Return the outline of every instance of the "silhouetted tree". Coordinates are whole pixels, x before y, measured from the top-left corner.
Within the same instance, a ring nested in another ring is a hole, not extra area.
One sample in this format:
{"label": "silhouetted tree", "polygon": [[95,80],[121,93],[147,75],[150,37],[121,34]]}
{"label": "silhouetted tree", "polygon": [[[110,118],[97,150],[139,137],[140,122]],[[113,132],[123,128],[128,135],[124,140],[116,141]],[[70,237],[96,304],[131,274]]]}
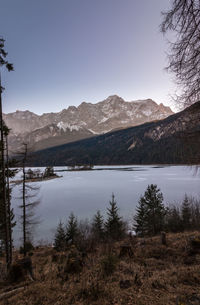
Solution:
{"label": "silhouetted tree", "polygon": [[11,197],[10,178],[14,177],[18,170],[16,169],[10,169],[10,166],[16,166],[17,164],[15,160],[11,160],[10,162],[9,156],[8,139],[8,135],[10,130],[7,128],[5,128],[5,141],[6,147],[5,145],[6,157],[6,197],[7,203],[8,219],[8,223],[9,241],[9,245],[10,265],[12,262],[12,255],[13,245],[12,234],[13,228],[16,224],[16,222],[14,220],[14,212],[12,207],[11,206]]}
{"label": "silhouetted tree", "polygon": [[200,228],[200,201],[196,199],[192,198],[191,197],[192,204],[191,221],[191,227],[197,230],[199,230]]}
{"label": "silhouetted tree", "polygon": [[59,223],[57,228],[56,231],[54,242],[54,247],[57,251],[61,251],[65,249],[66,245],[66,236],[63,224],[60,220],[60,223]]}
{"label": "silhouetted tree", "polygon": [[[10,166],[16,166],[16,163],[12,160],[9,159],[8,152],[8,143],[7,138],[9,131],[9,130],[5,125],[3,126],[5,145],[4,144],[5,152],[5,168],[6,190],[6,198],[7,220],[8,240],[9,262],[8,267],[12,262],[12,252],[13,248],[12,243],[12,232],[13,228],[16,224],[14,220],[14,214],[13,210],[11,206],[11,190],[10,186],[9,179],[14,176],[17,170],[15,169],[10,170]],[[3,249],[4,251],[6,248],[6,244],[5,225],[5,208],[3,198],[3,190],[2,185],[3,187],[2,171],[0,171],[0,238]]]}
{"label": "silhouetted tree", "polygon": [[166,215],[165,220],[166,230],[174,233],[179,232],[183,230],[183,225],[180,210],[177,206],[173,205],[166,209]]}
{"label": "silhouetted tree", "polygon": [[78,235],[78,225],[77,218],[73,215],[75,214],[71,213],[68,220],[66,227],[66,243],[69,244],[76,244],[76,242]]}
{"label": "silhouetted tree", "polygon": [[99,209],[95,215],[94,215],[92,223],[92,232],[95,239],[96,240],[101,240],[103,239],[105,234],[104,229],[104,222],[103,217],[100,212]]}
{"label": "silhouetted tree", "polygon": [[54,170],[55,169],[51,166],[50,166],[46,167],[46,168],[43,175],[45,177],[50,177],[55,175]]}
{"label": "silhouetted tree", "polygon": [[38,224],[39,220],[35,218],[35,213],[34,211],[36,207],[40,202],[39,200],[35,199],[39,190],[39,186],[31,186],[31,185],[27,183],[27,178],[26,165],[28,154],[28,148],[26,143],[23,143],[24,149],[23,151],[19,152],[19,153],[22,157],[22,191],[22,205],[19,206],[22,210],[21,220],[23,236],[23,244],[24,256],[26,256],[27,252],[26,244],[30,242],[31,242],[31,235],[33,231],[33,226],[37,224]]}
{"label": "silhouetted tree", "polygon": [[5,40],[2,38],[0,38],[0,146],[0,155],[1,153],[0,162],[1,179],[2,185],[2,198],[4,213],[4,231],[5,241],[6,259],[7,267],[9,267],[11,263],[10,251],[9,248],[10,241],[9,235],[10,237],[9,230],[9,220],[8,203],[6,197],[6,184],[5,167],[4,144],[5,146],[4,129],[3,117],[2,106],[2,94],[3,88],[1,82],[1,68],[4,67],[9,71],[13,71],[13,65],[6,60],[7,54],[4,48]]}
{"label": "silhouetted tree", "polygon": [[157,187],[157,185],[156,185],[150,184],[152,185],[148,185],[147,189],[145,192],[144,196],[140,197],[139,204],[137,208],[135,218],[134,216],[135,223],[134,227],[137,234],[142,235],[155,235],[159,233],[163,230],[164,226],[165,218],[166,211],[164,206],[162,203],[163,199],[163,195]]}
{"label": "silhouetted tree", "polygon": [[184,107],[200,100],[200,51],[199,53],[200,45],[200,0],[173,0],[172,2],[171,9],[163,13],[164,18],[161,27],[161,31],[164,33],[171,31],[175,34],[175,40],[170,44],[171,48],[171,52],[168,57],[169,59],[168,71],[169,71],[175,74],[176,80],[178,85],[181,89],[182,93],[177,96],[177,101],[181,103]]}
{"label": "silhouetted tree", "polygon": [[181,208],[181,215],[182,221],[182,225],[185,230],[189,230],[191,229],[192,208],[191,202],[188,197],[189,196],[185,195]]}
{"label": "silhouetted tree", "polygon": [[121,217],[120,217],[118,212],[119,208],[117,207],[117,203],[116,203],[114,194],[112,194],[112,200],[109,202],[110,206],[111,207],[107,208],[107,219],[105,225],[105,232],[108,238],[110,238],[114,240],[118,240],[119,239],[123,236],[124,232],[124,225]]}
{"label": "silhouetted tree", "polygon": [[135,230],[136,234],[143,237],[146,233],[148,231],[148,227],[147,225],[148,223],[146,217],[147,219],[147,214],[146,205],[144,201],[141,196],[138,205],[136,208],[136,215],[134,217],[134,222],[133,229]]}

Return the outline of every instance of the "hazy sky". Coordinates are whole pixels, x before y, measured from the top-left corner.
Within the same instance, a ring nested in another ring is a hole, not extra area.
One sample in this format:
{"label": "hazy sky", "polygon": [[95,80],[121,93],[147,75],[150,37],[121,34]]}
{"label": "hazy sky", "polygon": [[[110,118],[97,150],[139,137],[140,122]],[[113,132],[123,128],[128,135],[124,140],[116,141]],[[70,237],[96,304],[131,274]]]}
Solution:
{"label": "hazy sky", "polygon": [[38,113],[60,111],[70,105],[79,105],[82,101],[93,102],[98,102],[115,93],[128,101],[137,99],[152,98],[157,102],[169,105],[170,99],[169,95],[173,93],[174,88],[171,75],[164,71],[167,61],[166,55],[167,49],[167,41],[159,31],[159,25],[161,21],[161,11],[167,9],[170,5],[170,0],[0,0],[0,34],[6,41],[5,47],[9,54],[8,58],[14,65],[16,71],[8,73],[2,70],[2,78],[3,84],[6,89],[3,95],[3,109],[5,113],[17,110],[29,110]]}

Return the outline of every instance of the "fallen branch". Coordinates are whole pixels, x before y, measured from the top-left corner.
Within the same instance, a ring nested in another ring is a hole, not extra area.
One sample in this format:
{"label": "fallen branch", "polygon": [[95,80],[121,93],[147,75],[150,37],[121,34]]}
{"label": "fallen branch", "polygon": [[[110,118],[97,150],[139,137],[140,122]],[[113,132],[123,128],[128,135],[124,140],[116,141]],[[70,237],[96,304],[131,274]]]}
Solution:
{"label": "fallen branch", "polygon": [[27,286],[22,286],[24,287],[17,288],[7,292],[1,294],[0,296],[0,300],[11,297],[12,296],[16,293],[20,293],[19,292],[24,290],[26,287]]}
{"label": "fallen branch", "polygon": [[[5,291],[1,294],[0,295],[0,300],[11,297],[12,296],[22,291],[30,285],[34,280],[31,277],[32,282],[24,284],[23,286],[15,286],[12,288],[11,287],[4,290]],[[8,290],[8,289],[12,289],[12,290]]]}

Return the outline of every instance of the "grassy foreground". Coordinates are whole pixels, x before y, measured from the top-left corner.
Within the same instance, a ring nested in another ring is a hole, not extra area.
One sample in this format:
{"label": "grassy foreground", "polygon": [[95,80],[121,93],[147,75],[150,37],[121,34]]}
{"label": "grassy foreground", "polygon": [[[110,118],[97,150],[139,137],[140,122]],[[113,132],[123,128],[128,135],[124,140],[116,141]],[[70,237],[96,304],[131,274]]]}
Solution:
{"label": "grassy foreground", "polygon": [[[57,252],[53,249],[49,247],[39,247],[33,251],[32,260],[33,264],[34,282],[27,277],[15,283],[10,283],[0,282],[0,304],[11,305],[45,305],[49,304],[58,305],[73,304],[82,305],[112,305],[122,304],[125,305],[152,305],[156,304],[163,305],[177,304],[178,305],[193,305],[200,304],[200,253],[199,248],[194,247],[190,240],[196,240],[198,245],[200,232],[189,232],[189,233],[167,234],[167,246],[162,245],[159,237],[147,238],[143,239],[139,238],[128,238],[124,241],[116,242],[112,244],[103,244],[96,246],[91,246],[86,253],[80,253],[73,245],[65,252]],[[15,257],[19,259],[19,254],[15,252]],[[15,288],[11,294],[8,293]]]}

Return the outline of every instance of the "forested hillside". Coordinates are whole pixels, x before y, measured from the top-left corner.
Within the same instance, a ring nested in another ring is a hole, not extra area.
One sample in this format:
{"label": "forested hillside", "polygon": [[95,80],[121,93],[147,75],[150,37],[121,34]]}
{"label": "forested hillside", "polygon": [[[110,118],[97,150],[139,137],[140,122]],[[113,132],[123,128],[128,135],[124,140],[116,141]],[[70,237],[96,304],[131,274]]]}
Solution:
{"label": "forested hillside", "polygon": [[109,165],[116,164],[188,164],[200,163],[200,154],[199,150],[200,144],[200,102],[197,103],[176,114],[170,116],[166,119],[144,124],[138,126],[120,130],[113,132],[68,144],[39,151],[33,154],[29,165],[41,166],[52,165],[92,164],[105,164]]}

